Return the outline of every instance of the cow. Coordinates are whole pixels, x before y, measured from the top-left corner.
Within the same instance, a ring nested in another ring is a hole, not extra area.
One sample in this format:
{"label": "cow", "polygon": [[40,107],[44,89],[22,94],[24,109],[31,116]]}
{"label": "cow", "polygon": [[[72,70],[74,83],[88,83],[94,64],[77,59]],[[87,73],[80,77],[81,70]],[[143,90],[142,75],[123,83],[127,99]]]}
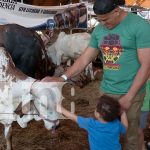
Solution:
{"label": "cow", "polygon": [[[26,28],[22,26],[15,24],[7,24],[5,25],[1,25],[0,28],[0,46],[5,47],[6,50],[8,51],[12,58],[14,63],[15,63],[16,67],[20,69],[23,73],[31,77],[36,77],[36,74],[43,74],[38,76],[37,78],[42,78],[46,76],[47,75],[53,75],[54,69],[55,68],[50,59],[49,60],[45,51],[45,47],[43,42],[40,36],[32,29]],[[45,57],[45,58],[43,61],[42,57],[42,53]]]}
{"label": "cow", "polygon": [[[42,119],[44,122],[44,124],[47,129],[51,129],[57,125],[58,123],[58,114],[55,110],[55,106],[57,102],[61,99],[61,94],[59,94],[59,88],[57,88],[57,84],[53,83],[48,83],[48,85],[44,86],[42,85],[46,83],[43,83],[35,79],[24,74],[23,72],[16,68],[15,64],[14,64],[12,59],[8,52],[2,47],[0,47],[0,123],[4,124],[5,130],[5,135],[7,146],[7,150],[11,150],[12,149],[11,138],[11,130],[12,130],[11,126],[13,122],[13,121],[17,121],[20,126],[24,128],[30,120],[34,119],[38,120]],[[20,104],[23,109],[23,114],[26,114],[22,116],[21,115],[17,113],[16,109],[20,106]],[[32,98],[32,104],[31,102],[30,104],[31,100]]]}
{"label": "cow", "polygon": [[[77,59],[84,51],[88,46],[89,45],[90,37],[91,37],[90,34],[86,33],[81,33],[67,34],[64,32],[60,32],[56,41],[52,45],[47,48],[47,53],[48,55],[52,60],[54,64],[59,65],[63,62],[64,62],[70,59],[73,60]],[[87,75],[89,71],[90,73],[91,78],[93,81],[94,77],[94,76],[92,68],[92,63],[91,63],[87,66],[86,71],[86,73]]]}

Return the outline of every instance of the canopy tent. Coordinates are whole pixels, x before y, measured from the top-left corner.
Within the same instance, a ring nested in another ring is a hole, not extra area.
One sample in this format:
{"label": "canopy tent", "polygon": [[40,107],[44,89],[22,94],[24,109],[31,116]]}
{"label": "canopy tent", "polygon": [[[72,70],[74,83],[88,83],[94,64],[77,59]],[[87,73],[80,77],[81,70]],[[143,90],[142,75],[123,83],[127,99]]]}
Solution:
{"label": "canopy tent", "polygon": [[150,10],[150,0],[124,0],[126,1],[126,5],[129,6],[137,6],[145,8],[149,8]]}

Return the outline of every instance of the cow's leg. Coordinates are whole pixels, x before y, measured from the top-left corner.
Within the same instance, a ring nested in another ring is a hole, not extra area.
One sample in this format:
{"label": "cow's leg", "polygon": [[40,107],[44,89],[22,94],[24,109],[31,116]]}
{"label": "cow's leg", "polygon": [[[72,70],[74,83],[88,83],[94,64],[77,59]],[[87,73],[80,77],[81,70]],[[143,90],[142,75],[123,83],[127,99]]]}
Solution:
{"label": "cow's leg", "polygon": [[94,80],[94,77],[93,66],[91,62],[86,68],[86,74],[87,76],[90,71],[91,80]]}
{"label": "cow's leg", "polygon": [[56,63],[58,67],[61,63],[61,60],[62,54],[59,54],[56,50]]}
{"label": "cow's leg", "polygon": [[5,127],[4,134],[5,136],[7,149],[5,150],[12,150],[12,128],[11,124],[6,124]]}
{"label": "cow's leg", "polygon": [[70,68],[71,64],[71,59],[70,59],[68,60],[67,61],[67,66],[69,66]]}

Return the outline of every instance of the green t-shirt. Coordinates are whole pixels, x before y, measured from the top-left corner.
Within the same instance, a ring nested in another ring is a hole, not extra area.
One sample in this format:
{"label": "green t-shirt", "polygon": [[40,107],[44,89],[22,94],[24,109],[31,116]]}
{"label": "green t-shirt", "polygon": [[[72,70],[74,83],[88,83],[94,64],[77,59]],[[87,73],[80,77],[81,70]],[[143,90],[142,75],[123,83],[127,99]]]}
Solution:
{"label": "green t-shirt", "polygon": [[150,79],[149,79],[146,84],[146,94],[144,98],[143,107],[142,105],[141,111],[149,111],[150,109]]}
{"label": "green t-shirt", "polygon": [[122,22],[114,28],[110,30],[101,25],[100,24],[96,26],[92,34],[91,39],[89,46],[93,48],[96,48],[101,50],[103,57],[103,68],[104,70],[103,79],[101,83],[101,90],[107,93],[116,94],[123,94],[127,93],[132,84],[134,78],[140,66],[140,65],[137,54],[137,49],[140,48],[150,48],[150,25],[147,21],[133,13],[128,13],[128,14]]}

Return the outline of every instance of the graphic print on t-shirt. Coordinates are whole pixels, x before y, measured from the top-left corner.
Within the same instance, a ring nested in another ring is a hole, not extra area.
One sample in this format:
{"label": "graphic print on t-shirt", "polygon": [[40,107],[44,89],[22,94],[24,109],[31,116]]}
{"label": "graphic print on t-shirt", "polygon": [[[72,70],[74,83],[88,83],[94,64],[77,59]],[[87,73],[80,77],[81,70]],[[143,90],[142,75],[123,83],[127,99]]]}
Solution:
{"label": "graphic print on t-shirt", "polygon": [[115,70],[119,70],[120,66],[118,63],[116,63],[118,59],[119,59],[122,52],[122,48],[120,38],[120,36],[116,34],[110,34],[106,36],[104,36],[104,39],[103,37],[102,41],[100,45],[100,49],[102,50],[104,63],[103,65],[104,69]]}

